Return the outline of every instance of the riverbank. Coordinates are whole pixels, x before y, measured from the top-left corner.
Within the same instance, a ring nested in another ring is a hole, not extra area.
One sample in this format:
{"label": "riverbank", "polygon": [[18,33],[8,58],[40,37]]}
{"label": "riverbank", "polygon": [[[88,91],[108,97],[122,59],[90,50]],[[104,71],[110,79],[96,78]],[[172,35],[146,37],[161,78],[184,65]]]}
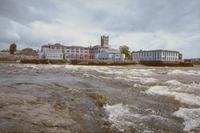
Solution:
{"label": "riverbank", "polygon": [[147,66],[153,66],[157,67],[155,66],[162,67],[167,67],[165,66],[170,67],[192,67],[195,65],[193,63],[187,62],[169,62],[155,61],[141,61],[140,64]]}
{"label": "riverbank", "polygon": [[77,65],[94,66],[122,66],[139,65],[145,66],[160,67],[193,67],[194,65],[193,63],[185,62],[170,62],[152,61],[145,61],[137,63],[131,61],[117,62],[106,61],[92,60],[70,60],[72,61],[64,60],[56,60],[38,59],[22,59],[20,60],[0,60],[0,63],[12,63],[29,64],[58,64],[62,65],[66,64]]}

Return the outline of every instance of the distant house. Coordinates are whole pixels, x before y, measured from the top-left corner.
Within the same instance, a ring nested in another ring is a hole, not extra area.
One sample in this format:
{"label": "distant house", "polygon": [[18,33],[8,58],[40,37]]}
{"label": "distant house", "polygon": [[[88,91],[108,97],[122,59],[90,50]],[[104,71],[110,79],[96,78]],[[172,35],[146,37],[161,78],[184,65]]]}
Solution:
{"label": "distant house", "polygon": [[125,55],[120,53],[118,50],[108,49],[103,49],[99,51],[96,55],[96,60],[104,60],[117,62],[118,61],[124,61],[125,59]]}
{"label": "distant house", "polygon": [[153,50],[145,51],[142,50],[138,51],[133,51],[132,54],[132,59],[134,62],[147,61],[155,61],[170,62],[177,62],[182,61],[182,55],[181,53],[177,51],[163,50]]}

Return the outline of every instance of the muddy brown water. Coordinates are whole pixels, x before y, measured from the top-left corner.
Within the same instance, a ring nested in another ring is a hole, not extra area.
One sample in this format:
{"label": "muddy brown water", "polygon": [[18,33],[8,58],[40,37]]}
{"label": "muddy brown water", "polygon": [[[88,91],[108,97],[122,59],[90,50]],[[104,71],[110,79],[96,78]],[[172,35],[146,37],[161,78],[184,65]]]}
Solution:
{"label": "muddy brown water", "polygon": [[11,64],[0,64],[0,132],[90,132],[140,132],[149,133],[153,132],[157,133],[162,132],[180,133],[185,132],[200,132],[200,68],[196,67],[180,68],[128,66],[84,66],[62,65],[33,65]]}

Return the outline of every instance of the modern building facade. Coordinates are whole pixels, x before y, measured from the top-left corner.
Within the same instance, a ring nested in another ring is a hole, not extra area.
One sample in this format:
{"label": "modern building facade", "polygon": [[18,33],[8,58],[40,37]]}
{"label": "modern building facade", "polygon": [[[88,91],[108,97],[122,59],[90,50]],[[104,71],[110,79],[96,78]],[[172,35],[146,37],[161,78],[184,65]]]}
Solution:
{"label": "modern building facade", "polygon": [[59,44],[53,44],[55,45],[47,44],[49,45],[44,45],[42,46],[40,54],[40,58],[44,59],[61,60],[66,59],[66,60],[70,59],[68,60],[75,59],[89,59],[89,48],[80,46],[66,46]]}
{"label": "modern building facade", "polygon": [[41,51],[39,53],[39,58],[42,59],[58,60],[62,60],[63,58],[63,53],[61,45],[57,44],[53,45],[48,44],[50,45],[44,45],[41,47]]}
{"label": "modern building facade", "polygon": [[182,60],[182,55],[181,53],[177,51],[163,50],[153,50],[145,51],[142,50],[138,51],[133,51],[132,54],[132,59],[134,62],[147,61],[155,61],[170,62],[178,62]]}
{"label": "modern building facade", "polygon": [[118,50],[110,49],[103,49],[99,51],[96,55],[96,60],[100,60],[109,61],[118,62],[126,60],[125,59],[125,55],[120,53]]}
{"label": "modern building facade", "polygon": [[68,60],[75,59],[86,60],[90,58],[89,49],[88,47],[76,46],[64,46],[63,49],[65,59],[70,59]]}

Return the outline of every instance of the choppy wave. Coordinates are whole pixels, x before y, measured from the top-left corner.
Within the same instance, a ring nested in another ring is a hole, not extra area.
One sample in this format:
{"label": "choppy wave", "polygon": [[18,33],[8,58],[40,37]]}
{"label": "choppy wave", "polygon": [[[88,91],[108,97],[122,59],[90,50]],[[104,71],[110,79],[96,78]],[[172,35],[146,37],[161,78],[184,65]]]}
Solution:
{"label": "choppy wave", "polygon": [[135,76],[145,76],[156,75],[156,73],[152,71],[156,70],[154,69],[131,69],[131,71],[130,69],[128,73]]}
{"label": "choppy wave", "polygon": [[182,118],[184,119],[184,123],[183,123],[185,127],[184,128],[183,130],[188,132],[196,128],[200,127],[200,108],[191,109],[185,108],[180,108],[179,110],[173,113],[173,115],[177,117]]}
{"label": "choppy wave", "polygon": [[147,132],[151,132],[151,130],[144,124],[144,120],[149,120],[153,117],[155,118],[159,118],[160,120],[160,117],[152,115],[143,115],[138,113],[134,113],[129,110],[129,105],[117,104],[114,105],[108,105],[104,106],[104,107],[106,111],[109,115],[109,120],[112,124],[112,127],[114,127],[120,131],[121,132],[125,132],[127,128],[128,129],[130,130],[130,128],[135,129],[132,131],[136,131],[140,132],[143,131]]}
{"label": "choppy wave", "polygon": [[167,73],[170,75],[200,75],[200,71],[196,70],[171,70]]}
{"label": "choppy wave", "polygon": [[176,80],[170,80],[165,82],[166,84],[177,85],[181,85],[182,83]]}
{"label": "choppy wave", "polygon": [[[151,112],[150,114],[143,114],[135,112],[130,111],[130,105],[116,104],[114,105],[108,105],[104,106],[104,107],[106,111],[109,115],[109,120],[112,124],[112,128],[113,127],[117,128],[120,132],[126,132],[126,129],[134,128],[133,132],[134,131],[139,132],[150,133],[155,131],[150,127],[149,128],[149,123],[153,123],[152,122],[156,125],[160,125],[161,122],[163,125],[168,124],[173,124],[173,122],[168,119],[161,116],[156,115]],[[132,130],[130,130],[128,131],[132,131]]]}
{"label": "choppy wave", "polygon": [[122,76],[119,76],[115,77],[115,79],[120,80],[124,80],[130,82],[139,82],[141,84],[155,83],[159,80],[158,79],[149,77],[141,77],[127,76],[126,77]]}
{"label": "choppy wave", "polygon": [[[176,98],[174,99],[182,103],[190,105],[200,106],[200,97],[198,93],[197,93],[199,89],[200,89],[199,84],[194,83],[192,84],[184,84],[176,80],[170,80],[163,83],[166,85],[162,86],[153,86],[151,87],[147,90],[145,92],[150,95],[153,95],[168,96]],[[184,121],[183,126],[184,124],[184,128],[183,130],[187,132],[192,131],[192,130],[197,128],[200,127],[200,108],[193,109],[184,108],[180,108],[180,109],[172,114],[175,116],[183,119]],[[169,86],[166,86],[167,85]]]}
{"label": "choppy wave", "polygon": [[[151,104],[160,104],[159,99],[163,97],[171,97],[165,101],[170,103],[172,99],[184,104],[172,104],[172,108],[176,109],[182,106],[188,108],[183,108],[173,113],[174,116],[185,119],[183,125],[178,121],[177,123],[181,125],[180,127],[185,126],[183,131],[191,131],[200,126],[200,87],[200,69],[196,68],[192,69],[184,68],[160,68],[156,69],[148,68],[123,67],[99,66],[90,66],[56,65],[33,65],[27,64],[23,65],[19,64],[14,64],[2,66],[0,72],[3,75],[0,80],[3,85],[11,85],[11,81],[16,82],[20,79],[25,82],[30,79],[37,79],[34,77],[30,77],[36,75],[38,81],[34,81],[42,85],[51,82],[65,83],[66,85],[70,82],[76,80],[73,84],[73,86],[79,86],[76,88],[82,88],[81,81],[90,85],[90,79],[95,81],[92,88],[93,89],[101,87],[107,89],[102,89],[108,96],[111,100],[114,99],[111,103],[116,101],[126,103],[126,105],[123,104],[109,105],[104,106],[105,110],[108,114],[109,118],[107,119],[113,124],[111,125],[122,132],[126,130],[126,128],[131,129],[138,129],[139,131],[150,132],[156,130],[157,127],[151,127],[151,123],[156,121],[160,125],[165,125],[167,120],[172,120],[173,122],[168,122],[166,128],[172,131],[173,126],[175,119],[167,116],[173,112],[162,112],[166,105],[156,108]],[[143,103],[145,104],[144,108],[150,108],[153,112],[145,112],[143,108]],[[154,95],[149,97],[145,95],[136,94],[145,91],[147,95]],[[137,101],[132,101],[132,93],[136,97]],[[135,102],[138,109],[133,109],[131,104],[135,105]],[[118,87],[115,83],[119,81],[122,84]],[[175,129],[174,131],[179,131],[179,129]],[[146,102],[151,99],[153,101]],[[158,129],[163,128],[158,126]],[[19,79],[18,74],[21,75]],[[46,81],[45,78],[49,78]],[[159,96],[154,98],[154,96]]]}
{"label": "choppy wave", "polygon": [[152,86],[154,87],[149,87],[151,88],[145,91],[147,94],[154,95],[169,96],[174,97],[176,100],[181,102],[182,103],[188,104],[191,105],[200,105],[200,97],[196,95],[192,94],[185,93],[179,92],[176,91],[176,88],[174,89],[167,86]]}
{"label": "choppy wave", "polygon": [[188,84],[182,83],[176,80],[168,80],[170,81],[166,81],[164,84],[164,85],[168,85],[169,87],[170,89],[171,87],[172,92],[174,89],[174,91],[187,93],[191,94],[195,94],[195,95],[199,93],[200,95],[199,91],[200,93],[200,84],[198,83],[193,82],[193,83]]}
{"label": "choppy wave", "polygon": [[[120,131],[122,132],[124,131],[124,127],[127,126],[129,126],[133,124],[126,118],[131,118],[129,117],[133,114],[131,114],[127,105],[119,104],[118,104],[111,106],[112,105],[107,105],[104,107],[106,111],[109,115],[109,121],[113,123],[112,126],[116,128]],[[136,117],[138,117],[137,114]]]}

